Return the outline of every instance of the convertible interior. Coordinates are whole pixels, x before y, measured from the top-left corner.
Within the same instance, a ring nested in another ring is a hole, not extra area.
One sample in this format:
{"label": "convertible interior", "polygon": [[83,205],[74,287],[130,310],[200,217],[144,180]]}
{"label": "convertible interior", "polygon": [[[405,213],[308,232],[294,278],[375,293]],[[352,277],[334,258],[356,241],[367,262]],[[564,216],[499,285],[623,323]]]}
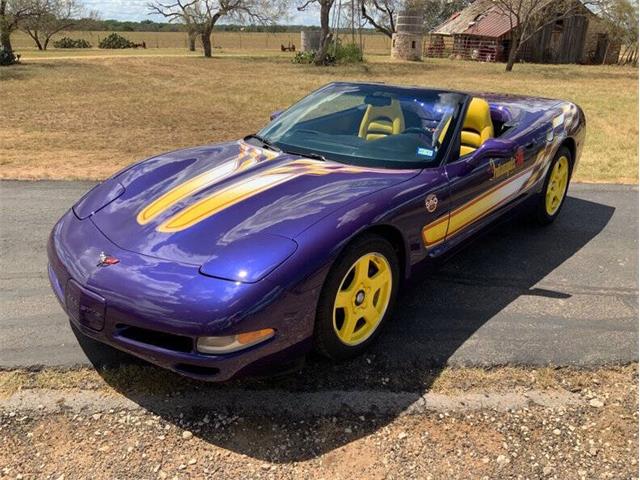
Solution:
{"label": "convertible interior", "polygon": [[[416,161],[426,165],[437,160],[436,152],[443,142],[451,122],[454,109],[450,100],[436,97],[422,102],[419,97],[392,95],[377,92],[357,97],[350,97],[349,102],[332,112],[307,111],[290,130],[284,133],[279,140],[284,145],[341,156],[362,157],[389,162]],[[463,123],[460,139],[460,156],[468,155],[480,148],[487,140],[503,134],[510,118],[495,105],[493,109],[486,100],[475,96],[470,102]]]}
{"label": "convertible interior", "polygon": [[[381,106],[368,105],[360,125],[359,137],[368,140],[377,140],[387,136],[399,134],[405,132],[405,123],[403,111],[398,100],[394,98],[388,106]],[[475,97],[470,102],[464,121],[461,136],[460,156],[464,156],[476,150],[487,140],[494,137],[494,127],[489,103],[483,99]],[[439,137],[440,143],[443,139],[450,123],[448,119],[444,124],[444,128],[440,128]]]}

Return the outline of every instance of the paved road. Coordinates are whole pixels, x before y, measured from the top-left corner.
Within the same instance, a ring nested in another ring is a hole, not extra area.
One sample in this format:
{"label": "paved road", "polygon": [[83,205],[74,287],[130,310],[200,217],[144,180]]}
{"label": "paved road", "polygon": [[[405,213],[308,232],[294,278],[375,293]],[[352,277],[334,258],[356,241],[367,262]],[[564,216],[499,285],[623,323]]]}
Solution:
{"label": "paved road", "polygon": [[[408,365],[414,372],[423,367],[449,365],[597,365],[638,360],[638,191],[636,187],[577,185],[572,188],[562,215],[553,226],[541,229],[519,218],[501,224],[436,270],[419,275],[401,294],[396,317],[373,350],[377,375],[381,371],[406,373]],[[0,368],[43,365],[70,366],[89,363],[48,286],[45,249],[47,235],[56,219],[93,184],[86,182],[0,182],[1,225],[0,240]]]}

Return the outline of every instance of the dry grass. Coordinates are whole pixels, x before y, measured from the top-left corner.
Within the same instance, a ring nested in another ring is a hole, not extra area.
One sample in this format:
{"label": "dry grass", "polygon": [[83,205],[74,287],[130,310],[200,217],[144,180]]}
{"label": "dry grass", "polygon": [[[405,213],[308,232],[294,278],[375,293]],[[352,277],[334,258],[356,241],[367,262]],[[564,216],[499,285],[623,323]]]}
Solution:
{"label": "dry grass", "polygon": [[0,178],[102,179],[129,163],[166,150],[238,138],[255,131],[265,124],[271,111],[289,105],[313,89],[333,80],[381,81],[468,90],[510,92],[561,98],[574,101],[584,108],[588,121],[588,139],[577,175],[577,180],[637,183],[638,170],[638,70],[617,67],[518,65],[512,74],[504,74],[502,65],[430,59],[421,63],[393,63],[385,56],[370,56],[366,65],[322,69],[290,64],[290,56],[245,50],[231,50],[213,59],[185,56],[182,50],[149,50],[145,51],[107,52],[102,51],[78,52],[27,53],[22,66],[0,69],[2,96],[3,127],[0,131]]}
{"label": "dry grass", "polygon": [[[280,51],[281,44],[286,46],[290,43],[300,48],[300,32],[269,33],[247,32],[218,32],[213,35],[213,47],[219,49],[240,49],[253,50]],[[179,32],[116,32],[135,42],[140,43],[145,42],[148,49],[178,48],[187,49],[187,37],[185,33]],[[380,34],[363,34],[364,49],[368,53],[387,53],[390,48],[390,38]],[[53,37],[52,43],[55,39],[65,36],[72,38],[81,38],[90,42],[96,48],[100,40],[113,32],[97,31],[73,31],[71,32],[62,32]],[[21,51],[35,49],[35,43],[26,33],[18,32],[12,37],[13,47]],[[341,35],[346,39],[351,40],[351,35]]]}

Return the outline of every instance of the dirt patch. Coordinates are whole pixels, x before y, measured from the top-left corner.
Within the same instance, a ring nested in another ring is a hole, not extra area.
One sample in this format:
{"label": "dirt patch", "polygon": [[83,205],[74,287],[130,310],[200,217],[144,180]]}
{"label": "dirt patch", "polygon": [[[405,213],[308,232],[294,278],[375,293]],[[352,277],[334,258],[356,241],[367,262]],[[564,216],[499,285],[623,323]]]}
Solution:
{"label": "dirt patch", "polygon": [[[421,394],[448,398],[451,403],[437,408],[423,408],[408,414],[389,415],[387,410],[356,412],[349,406],[350,400],[331,414],[321,415],[304,405],[305,395],[325,395],[328,400],[339,394],[335,391],[302,391],[280,390],[280,396],[304,412],[296,416],[273,408],[243,412],[243,404],[223,405],[224,387],[216,392],[197,389],[210,403],[181,403],[197,386],[186,387],[178,393],[129,391],[128,404],[109,404],[121,395],[89,372],[1,372],[0,379],[13,378],[13,394],[5,389],[5,398],[0,403],[0,477],[13,478],[183,478],[307,478],[319,479],[402,478],[497,478],[616,479],[637,478],[638,434],[637,365],[590,370],[550,369],[544,374],[546,388],[542,387],[539,370],[515,369],[471,370],[461,369],[445,370],[441,384],[433,382],[434,390]],[[529,396],[533,401],[501,409],[489,404],[454,408],[446,406],[464,403],[474,394],[489,399],[502,395]],[[75,407],[61,403],[54,410],[43,404],[22,408],[7,408],[9,399],[19,395],[46,398],[60,394],[76,401]],[[246,384],[241,392],[247,404],[253,396],[278,391],[260,384]],[[570,400],[545,405],[533,400],[540,393]],[[148,408],[147,395],[165,405],[165,409]],[[83,395],[104,396],[78,408]],[[400,392],[380,389],[370,395],[393,396]]]}

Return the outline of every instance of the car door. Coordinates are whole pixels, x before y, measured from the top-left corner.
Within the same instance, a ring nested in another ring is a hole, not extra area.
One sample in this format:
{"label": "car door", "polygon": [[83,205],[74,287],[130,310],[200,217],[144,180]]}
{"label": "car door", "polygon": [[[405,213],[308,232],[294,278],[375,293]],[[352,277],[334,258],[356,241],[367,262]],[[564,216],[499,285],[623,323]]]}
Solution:
{"label": "car door", "polygon": [[509,144],[500,143],[494,140],[490,140],[475,151],[449,164],[445,168],[449,183],[451,209],[446,236],[447,247],[454,246],[487,224],[511,201],[515,199],[526,179],[521,173],[524,166],[524,160],[521,149],[519,156]]}

